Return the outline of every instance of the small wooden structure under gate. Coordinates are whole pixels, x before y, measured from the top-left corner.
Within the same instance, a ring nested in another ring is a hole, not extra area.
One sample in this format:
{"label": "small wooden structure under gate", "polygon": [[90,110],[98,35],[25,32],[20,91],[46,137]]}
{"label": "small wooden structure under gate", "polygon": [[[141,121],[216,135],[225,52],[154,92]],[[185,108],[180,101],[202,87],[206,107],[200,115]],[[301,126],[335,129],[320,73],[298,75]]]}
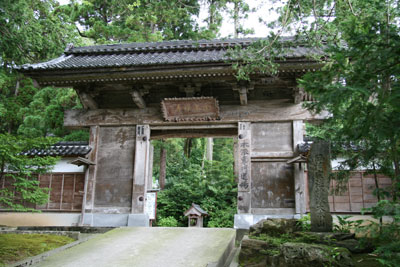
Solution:
{"label": "small wooden structure under gate", "polygon": [[208,216],[208,213],[203,210],[200,206],[194,203],[192,203],[192,205],[188,210],[184,212],[184,216],[188,217],[188,227],[203,227],[203,218],[206,216]]}

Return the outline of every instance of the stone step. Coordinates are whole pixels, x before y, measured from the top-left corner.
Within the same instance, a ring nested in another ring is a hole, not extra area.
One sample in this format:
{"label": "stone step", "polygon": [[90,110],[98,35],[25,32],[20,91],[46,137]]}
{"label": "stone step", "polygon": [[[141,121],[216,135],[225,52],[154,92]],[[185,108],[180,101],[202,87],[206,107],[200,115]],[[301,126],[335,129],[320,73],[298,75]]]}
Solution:
{"label": "stone step", "polygon": [[72,267],[80,266],[91,267],[120,266],[159,267],[157,266],[170,267],[190,266],[197,267],[224,267],[234,247],[235,241],[235,229],[203,228],[171,228],[155,227],[151,228],[129,227],[118,228],[93,238],[86,242],[51,256],[34,266],[55,266]]}

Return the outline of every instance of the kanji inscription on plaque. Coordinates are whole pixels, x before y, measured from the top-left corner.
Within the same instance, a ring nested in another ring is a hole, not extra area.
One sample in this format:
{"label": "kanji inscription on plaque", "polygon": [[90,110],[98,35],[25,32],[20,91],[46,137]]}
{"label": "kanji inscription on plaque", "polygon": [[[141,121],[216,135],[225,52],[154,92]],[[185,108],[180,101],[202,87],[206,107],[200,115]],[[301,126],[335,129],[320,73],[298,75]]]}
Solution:
{"label": "kanji inscription on plaque", "polygon": [[218,102],[215,98],[211,97],[192,97],[190,98],[169,98],[162,100],[161,105],[164,118],[167,121],[202,121],[219,120],[219,107]]}

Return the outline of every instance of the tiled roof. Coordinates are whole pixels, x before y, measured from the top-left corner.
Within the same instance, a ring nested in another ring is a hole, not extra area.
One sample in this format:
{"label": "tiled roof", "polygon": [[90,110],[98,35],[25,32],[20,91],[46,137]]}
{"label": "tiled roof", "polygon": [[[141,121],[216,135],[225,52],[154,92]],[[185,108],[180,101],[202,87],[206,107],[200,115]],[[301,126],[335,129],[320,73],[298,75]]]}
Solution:
{"label": "tiled roof", "polygon": [[192,207],[193,207],[198,210],[201,214],[206,215],[208,215],[208,213],[201,208],[198,204],[192,203]]}
{"label": "tiled roof", "polygon": [[32,156],[84,156],[89,153],[91,149],[88,144],[88,142],[76,141],[61,141],[51,146],[47,149],[33,149],[22,153],[23,155]]}
{"label": "tiled roof", "polygon": [[[72,48],[65,51],[63,55],[57,58],[47,62],[35,64],[26,64],[20,67],[21,70],[65,70],[122,67],[131,67],[157,65],[178,64],[205,63],[210,63],[225,62],[227,59],[225,55],[228,48],[232,48],[238,45],[245,47],[261,38],[236,38],[238,39],[187,41],[169,41],[149,43],[136,43],[122,44],[102,45]],[[287,58],[300,58],[321,53],[321,49],[310,48],[298,45],[287,49],[284,56]],[[292,38],[283,38],[283,42],[288,41],[292,41]]]}

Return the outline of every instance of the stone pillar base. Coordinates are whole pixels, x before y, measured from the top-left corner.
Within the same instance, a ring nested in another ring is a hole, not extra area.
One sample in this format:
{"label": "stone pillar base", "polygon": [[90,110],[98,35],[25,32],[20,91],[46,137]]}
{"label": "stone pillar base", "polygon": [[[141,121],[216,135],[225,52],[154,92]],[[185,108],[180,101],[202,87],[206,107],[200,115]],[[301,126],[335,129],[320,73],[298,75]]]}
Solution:
{"label": "stone pillar base", "polygon": [[246,214],[235,214],[234,219],[234,228],[237,229],[248,229],[253,225],[264,219],[273,218],[293,219],[293,218],[297,217],[296,214],[276,214],[272,215]]}
{"label": "stone pillar base", "polygon": [[146,214],[130,214],[129,213],[128,218],[127,226],[134,227],[149,227],[149,216]]}
{"label": "stone pillar base", "polygon": [[86,213],[84,216],[83,225],[98,227],[113,227],[132,226],[149,227],[149,219],[147,214],[118,214],[96,213]]}

